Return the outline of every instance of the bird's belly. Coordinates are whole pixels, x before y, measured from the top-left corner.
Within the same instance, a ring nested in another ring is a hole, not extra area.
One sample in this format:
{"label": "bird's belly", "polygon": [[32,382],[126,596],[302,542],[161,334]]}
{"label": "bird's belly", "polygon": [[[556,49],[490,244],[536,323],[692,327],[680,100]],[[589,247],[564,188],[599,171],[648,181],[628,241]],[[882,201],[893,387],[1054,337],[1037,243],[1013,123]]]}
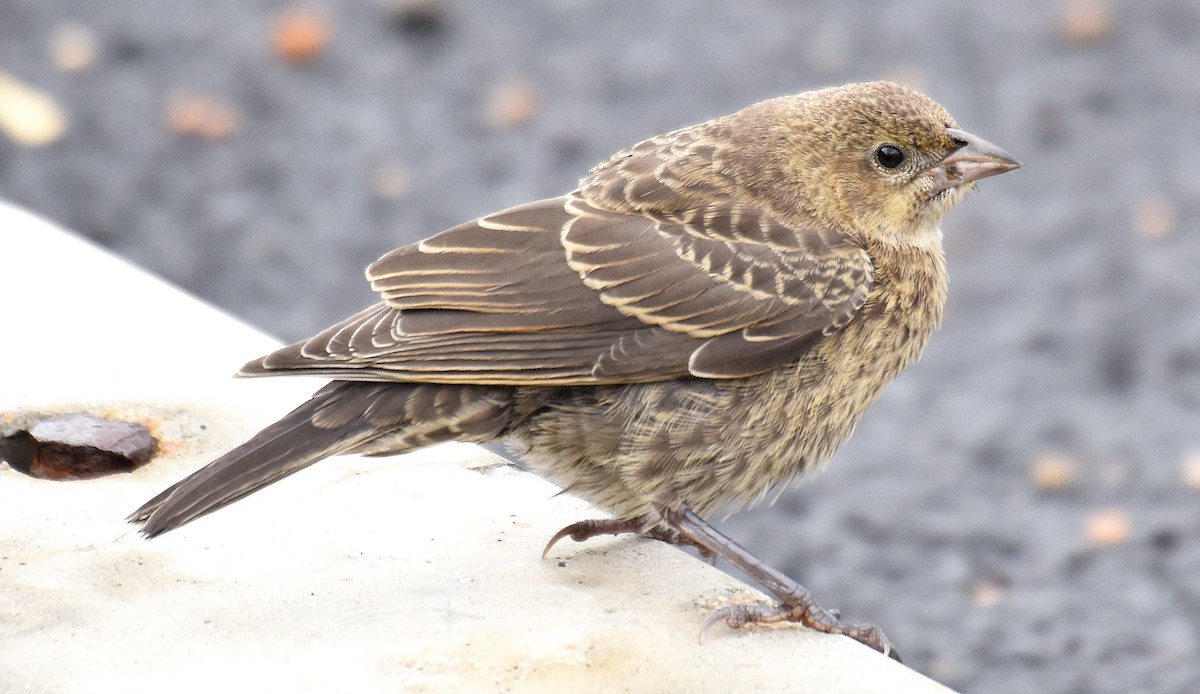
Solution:
{"label": "bird's belly", "polygon": [[859,419],[885,386],[918,354],[927,336],[908,335],[906,339],[918,338],[919,344],[879,346],[866,325],[856,325],[827,341],[797,363],[750,378],[724,381],[700,379],[599,388],[568,388],[540,393],[539,405],[510,436],[525,448],[524,456],[539,474],[620,517],[644,514],[674,500],[684,500],[702,515],[728,506],[735,508],[758,502],[774,488],[823,464],[852,432]]}

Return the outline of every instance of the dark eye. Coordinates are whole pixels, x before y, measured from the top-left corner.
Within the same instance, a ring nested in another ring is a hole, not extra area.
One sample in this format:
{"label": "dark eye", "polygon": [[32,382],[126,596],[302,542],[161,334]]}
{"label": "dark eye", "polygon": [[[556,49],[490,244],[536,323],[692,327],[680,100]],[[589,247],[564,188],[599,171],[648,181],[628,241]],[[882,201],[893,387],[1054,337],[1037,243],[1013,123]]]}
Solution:
{"label": "dark eye", "polygon": [[905,155],[897,146],[886,144],[879,147],[876,152],[876,158],[879,164],[885,168],[890,169],[894,169],[900,166],[904,161]]}

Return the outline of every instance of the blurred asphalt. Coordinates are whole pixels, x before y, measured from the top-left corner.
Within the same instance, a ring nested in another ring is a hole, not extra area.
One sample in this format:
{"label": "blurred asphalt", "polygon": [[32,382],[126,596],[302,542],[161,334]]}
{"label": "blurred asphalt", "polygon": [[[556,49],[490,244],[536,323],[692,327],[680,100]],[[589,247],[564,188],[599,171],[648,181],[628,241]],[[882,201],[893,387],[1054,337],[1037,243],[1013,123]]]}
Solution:
{"label": "blurred asphalt", "polygon": [[[726,531],[809,586],[822,604],[883,627],[916,669],[969,692],[1200,692],[1200,302],[1194,290],[1200,261],[1200,4],[1190,0],[955,2],[676,2],[427,0],[435,19],[405,24],[394,9],[417,1],[310,2],[330,19],[331,42],[308,64],[283,61],[270,42],[271,23],[284,4],[212,0],[0,1],[0,70],[54,97],[70,119],[64,138],[45,148],[22,147],[0,135],[0,196],[38,211],[286,340],[306,336],[372,301],[361,268],[385,251],[481,213],[568,190],[595,162],[644,137],[726,113],[763,98],[852,80],[892,78],[922,89],[949,108],[964,128],[1010,150],[1026,168],[982,185],[944,225],[953,286],[946,320],[922,361],[889,388],[827,471],[785,495],[774,507],[746,511],[725,524]],[[96,54],[81,70],[57,68],[48,47],[68,22],[93,34]],[[208,137],[177,132],[197,102],[229,115],[228,132]],[[87,311],[87,277],[62,277],[79,285],[79,305],[64,308],[64,339],[88,340],[69,331],[70,311]],[[128,331],[153,330],[153,315]]]}

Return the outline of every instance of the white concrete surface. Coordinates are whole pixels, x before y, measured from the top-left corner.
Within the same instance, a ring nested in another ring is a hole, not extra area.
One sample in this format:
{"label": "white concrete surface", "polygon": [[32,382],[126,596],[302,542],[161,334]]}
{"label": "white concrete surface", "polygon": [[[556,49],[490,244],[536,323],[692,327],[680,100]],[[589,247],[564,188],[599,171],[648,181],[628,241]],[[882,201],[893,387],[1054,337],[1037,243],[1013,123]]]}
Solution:
{"label": "white concrete surface", "polygon": [[82,482],[41,482],[0,465],[0,692],[656,691],[947,692],[945,688],[849,640],[791,627],[738,633],[717,626],[702,647],[695,638],[707,611],[725,601],[754,599],[747,587],[673,547],[627,538],[561,543],[545,562],[538,557],[545,541],[564,524],[595,515],[585,504],[469,445],[445,445],[396,459],[339,458],[325,462],[153,542],[142,539],[122,518],[151,495],[247,436],[308,395],[318,383],[307,379],[230,379],[240,364],[276,346],[275,341],[36,217],[0,204],[0,412],[80,410],[116,414],[148,423],[163,443],[161,457],[135,473]]}

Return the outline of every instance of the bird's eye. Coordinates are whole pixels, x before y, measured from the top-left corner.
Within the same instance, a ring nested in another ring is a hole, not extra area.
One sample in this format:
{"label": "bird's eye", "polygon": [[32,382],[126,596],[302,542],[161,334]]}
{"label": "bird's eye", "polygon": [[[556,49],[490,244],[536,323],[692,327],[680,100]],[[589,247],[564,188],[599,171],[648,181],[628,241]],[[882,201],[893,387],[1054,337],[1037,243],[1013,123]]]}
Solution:
{"label": "bird's eye", "polygon": [[886,144],[879,147],[875,152],[876,159],[881,166],[888,169],[894,169],[900,166],[905,160],[905,155],[897,146]]}

